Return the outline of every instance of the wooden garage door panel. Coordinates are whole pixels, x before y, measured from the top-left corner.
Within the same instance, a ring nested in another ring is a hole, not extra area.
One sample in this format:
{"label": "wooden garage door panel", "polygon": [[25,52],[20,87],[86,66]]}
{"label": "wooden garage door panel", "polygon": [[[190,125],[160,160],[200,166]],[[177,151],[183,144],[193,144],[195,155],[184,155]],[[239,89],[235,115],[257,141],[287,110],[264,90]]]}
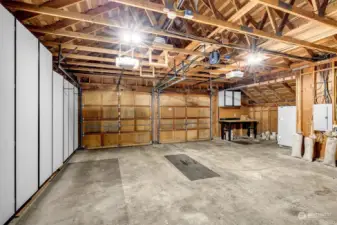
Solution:
{"label": "wooden garage door panel", "polygon": [[104,137],[104,147],[114,147],[118,146],[119,138],[119,134],[105,134]]}
{"label": "wooden garage door panel", "polygon": [[135,121],[133,120],[122,120],[121,123],[121,129],[120,127],[121,132],[130,132],[135,131]]}
{"label": "wooden garage door panel", "polygon": [[150,131],[151,129],[151,121],[149,120],[136,120],[136,131]]}
{"label": "wooden garage door panel", "polygon": [[198,140],[198,131],[196,130],[188,130],[187,133],[187,140],[190,141],[194,141]]}
{"label": "wooden garage door panel", "polygon": [[151,113],[151,109],[148,107],[135,107],[135,112],[136,118],[150,118]]}
{"label": "wooden garage door panel", "polygon": [[160,112],[160,118],[173,118],[174,108],[172,107],[161,107]]}
{"label": "wooden garage door panel", "polygon": [[84,121],[83,124],[83,132],[84,134],[93,133],[100,133],[101,131],[101,121]]}
{"label": "wooden garage door panel", "polygon": [[84,119],[100,119],[101,117],[101,107],[99,106],[88,106],[84,107],[82,111],[83,115],[82,115]]}
{"label": "wooden garage door panel", "polygon": [[134,107],[129,107],[123,106],[125,107],[121,107],[120,110],[121,115],[120,115],[122,119],[133,119],[135,116],[135,111]]}
{"label": "wooden garage door panel", "polygon": [[134,93],[132,92],[121,92],[120,97],[120,104],[123,105],[133,105],[135,104],[134,97]]}
{"label": "wooden garage door panel", "polygon": [[91,91],[85,91],[87,92],[83,92],[82,97],[83,95],[83,104],[86,105],[102,105],[101,92]]}
{"label": "wooden garage door panel", "polygon": [[84,135],[83,138],[83,144],[85,147],[91,149],[89,148],[94,148],[101,147],[101,135]]}
{"label": "wooden garage door panel", "polygon": [[174,110],[174,117],[177,118],[185,118],[186,114],[186,108],[184,107],[175,107]]}
{"label": "wooden garage door panel", "polygon": [[201,129],[210,128],[210,119],[199,119],[198,122],[198,128]]}
{"label": "wooden garage door panel", "polygon": [[118,130],[118,120],[114,120],[116,121],[102,121],[102,132],[106,133],[113,132],[118,132],[119,128]]}
{"label": "wooden garage door panel", "polygon": [[117,107],[118,103],[118,96],[117,92],[113,92],[109,91],[110,92],[102,92],[102,105],[116,105]]}
{"label": "wooden garage door panel", "polygon": [[160,122],[160,130],[173,130],[173,120],[171,119],[161,119]]}
{"label": "wooden garage door panel", "polygon": [[135,105],[140,106],[150,106],[151,104],[151,95],[147,93],[135,93],[135,97],[134,95],[135,101]]}
{"label": "wooden garage door panel", "polygon": [[117,119],[118,117],[118,108],[113,106],[106,106],[102,107],[102,118],[105,119]]}
{"label": "wooden garage door panel", "polygon": [[210,130],[208,129],[200,129],[199,131],[198,129],[199,139],[202,140],[204,139],[205,140],[210,138]]}
{"label": "wooden garage door panel", "polygon": [[164,94],[160,96],[160,102],[161,106],[185,106],[186,104],[185,99],[185,95],[169,94]]}
{"label": "wooden garage door panel", "polygon": [[186,99],[187,105],[188,106],[210,106],[210,98],[208,96],[198,95],[187,95]]}

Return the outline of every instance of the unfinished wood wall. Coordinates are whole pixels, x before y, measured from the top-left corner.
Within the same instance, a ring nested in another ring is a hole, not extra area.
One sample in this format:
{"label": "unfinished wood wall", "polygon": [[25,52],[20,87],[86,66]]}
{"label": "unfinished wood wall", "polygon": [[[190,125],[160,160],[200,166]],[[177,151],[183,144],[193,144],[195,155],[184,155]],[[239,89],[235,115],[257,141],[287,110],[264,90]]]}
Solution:
{"label": "unfinished wood wall", "polygon": [[92,148],[126,146],[150,144],[152,140],[151,135],[151,96],[149,93],[125,91],[93,91],[87,90],[83,92],[83,105],[82,109],[83,115],[83,145],[87,148]]}
{"label": "unfinished wood wall", "polygon": [[210,99],[208,95],[184,94],[170,93],[160,94],[160,135],[160,143],[171,143],[191,141],[202,140],[206,140],[210,139]]}
{"label": "unfinished wood wall", "polygon": [[[297,121],[297,132],[302,132],[305,137],[315,134],[318,137],[316,141],[315,152],[315,157],[323,159],[325,152],[325,145],[326,139],[322,133],[323,132],[314,131],[313,124],[313,104],[332,104],[333,112],[333,123],[336,124],[336,88],[335,90],[336,76],[335,61],[328,61],[328,62],[317,64],[301,70],[299,75],[296,78],[296,91]],[[324,88],[323,77],[327,75],[327,89],[331,98],[332,99],[328,100],[324,97]],[[336,159],[337,161],[337,154]]]}
{"label": "unfinished wood wall", "polygon": [[263,132],[269,131],[272,132],[277,132],[278,126],[278,107],[276,106],[254,106],[248,108],[249,113],[248,114],[249,118],[254,119],[259,121],[257,129],[259,134]]}

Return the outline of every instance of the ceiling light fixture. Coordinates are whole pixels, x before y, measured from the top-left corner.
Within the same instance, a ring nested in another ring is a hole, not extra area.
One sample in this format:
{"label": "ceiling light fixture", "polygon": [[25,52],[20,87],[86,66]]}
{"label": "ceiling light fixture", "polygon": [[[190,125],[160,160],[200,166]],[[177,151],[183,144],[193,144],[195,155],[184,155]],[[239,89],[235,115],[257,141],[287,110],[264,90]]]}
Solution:
{"label": "ceiling light fixture", "polygon": [[267,57],[261,53],[257,52],[252,52],[254,53],[250,53],[246,58],[246,61],[248,65],[257,65],[261,64],[263,60],[267,59]]}
{"label": "ceiling light fixture", "polygon": [[130,42],[137,44],[141,43],[142,42],[142,38],[140,34],[133,32],[128,31],[124,31],[121,36],[121,41],[127,43],[132,43]]}

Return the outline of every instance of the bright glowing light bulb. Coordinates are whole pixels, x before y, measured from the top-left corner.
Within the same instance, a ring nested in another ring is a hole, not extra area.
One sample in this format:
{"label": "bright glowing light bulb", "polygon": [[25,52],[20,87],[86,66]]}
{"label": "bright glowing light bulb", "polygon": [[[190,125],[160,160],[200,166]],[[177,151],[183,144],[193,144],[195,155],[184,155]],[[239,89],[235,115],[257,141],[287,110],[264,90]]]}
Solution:
{"label": "bright glowing light bulb", "polygon": [[123,31],[122,38],[124,40],[121,40],[128,43],[132,41],[132,36],[130,32],[125,31],[124,33]]}
{"label": "bright glowing light bulb", "polygon": [[259,65],[263,60],[267,58],[267,56],[266,58],[263,54],[259,53],[251,53],[247,56],[246,60],[247,62],[247,64],[252,65]]}
{"label": "bright glowing light bulb", "polygon": [[133,33],[132,36],[132,42],[135,43],[140,43],[142,41],[141,36],[137,33]]}

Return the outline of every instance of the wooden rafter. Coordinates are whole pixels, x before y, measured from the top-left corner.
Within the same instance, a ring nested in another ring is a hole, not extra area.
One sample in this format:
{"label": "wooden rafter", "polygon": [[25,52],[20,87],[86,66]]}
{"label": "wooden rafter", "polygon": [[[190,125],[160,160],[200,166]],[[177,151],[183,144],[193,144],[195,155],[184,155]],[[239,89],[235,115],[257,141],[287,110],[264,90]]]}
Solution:
{"label": "wooden rafter", "polygon": [[265,88],[271,92],[278,100],[283,101],[284,101],[284,100],[276,90],[275,92],[275,89],[269,85],[266,85]]}
{"label": "wooden rafter", "polygon": [[256,103],[260,102],[258,100],[257,101],[255,97],[251,95],[248,91],[242,88],[243,89],[240,89],[248,98]]}
{"label": "wooden rafter", "polygon": [[275,34],[276,32],[277,34],[277,26],[275,18],[275,15],[273,9],[271,9],[271,8],[267,6],[266,9],[266,10],[268,14],[269,20],[272,28]]}
{"label": "wooden rafter", "polygon": [[[224,29],[227,29],[241,33],[255,36],[271,40],[273,40],[285,43],[299,46],[331,53],[337,53],[337,49],[332,48],[316,44],[301,40],[286,36],[280,36],[252,28],[245,28],[231,22],[219,20],[218,19],[205,16],[197,14],[196,13],[192,18],[188,19],[196,22],[214,26],[220,27]],[[141,0],[136,1],[130,0],[113,0],[116,2],[139,8],[155,11],[161,13],[165,13],[163,5],[158,4]],[[184,14],[178,12],[177,16],[184,19]],[[268,1],[266,0],[259,0],[256,2],[260,3],[260,1]]]}
{"label": "wooden rafter", "polygon": [[253,87],[253,90],[257,92],[259,94],[259,98],[260,96],[265,102],[269,102],[268,98],[264,95],[262,91],[256,86],[257,87]]}
{"label": "wooden rafter", "polygon": [[[287,22],[288,24],[289,18],[289,13],[285,13],[277,29],[277,32],[279,35],[282,34],[283,31],[286,24]],[[292,7],[293,7],[293,6],[295,2],[295,0],[290,0],[289,6]]]}
{"label": "wooden rafter", "polygon": [[263,5],[288,13],[308,20],[314,22],[327,26],[331,27],[335,29],[337,28],[337,22],[333,20],[326,17],[322,17],[312,12],[307,11],[295,6],[291,6],[291,5],[280,0],[254,0],[252,1],[257,2]]}
{"label": "wooden rafter", "polygon": [[288,83],[283,82],[282,84],[284,88],[285,87],[294,97],[296,94],[296,93],[291,87]]}

